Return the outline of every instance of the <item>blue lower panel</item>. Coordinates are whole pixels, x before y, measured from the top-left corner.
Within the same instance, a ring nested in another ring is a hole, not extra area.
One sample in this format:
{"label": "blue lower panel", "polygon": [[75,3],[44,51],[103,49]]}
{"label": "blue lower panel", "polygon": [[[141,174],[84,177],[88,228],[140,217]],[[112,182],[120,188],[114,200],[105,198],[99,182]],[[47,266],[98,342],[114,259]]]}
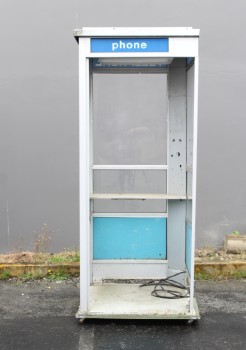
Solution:
{"label": "blue lower panel", "polygon": [[186,223],[186,252],[185,256],[186,260],[186,266],[189,273],[190,275],[191,269],[191,253],[192,235],[192,229],[190,224]]}
{"label": "blue lower panel", "polygon": [[93,258],[96,259],[166,259],[166,218],[115,218],[93,218]]}

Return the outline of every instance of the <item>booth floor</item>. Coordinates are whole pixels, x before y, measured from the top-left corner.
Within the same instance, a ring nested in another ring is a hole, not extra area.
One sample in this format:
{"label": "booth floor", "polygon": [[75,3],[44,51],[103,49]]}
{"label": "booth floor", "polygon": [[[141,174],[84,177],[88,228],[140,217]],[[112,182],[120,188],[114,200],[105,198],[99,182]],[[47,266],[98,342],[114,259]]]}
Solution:
{"label": "booth floor", "polygon": [[[107,283],[100,285],[94,285],[90,286],[89,293],[90,297],[88,314],[84,317],[93,318],[127,318],[146,319],[150,318],[157,319],[182,319],[199,318],[199,314],[196,302],[194,299],[194,310],[191,314],[189,311],[189,298],[170,299],[160,298],[152,296],[151,293],[154,287],[152,286],[142,287],[138,284],[129,284]],[[83,318],[78,311],[77,318]]]}

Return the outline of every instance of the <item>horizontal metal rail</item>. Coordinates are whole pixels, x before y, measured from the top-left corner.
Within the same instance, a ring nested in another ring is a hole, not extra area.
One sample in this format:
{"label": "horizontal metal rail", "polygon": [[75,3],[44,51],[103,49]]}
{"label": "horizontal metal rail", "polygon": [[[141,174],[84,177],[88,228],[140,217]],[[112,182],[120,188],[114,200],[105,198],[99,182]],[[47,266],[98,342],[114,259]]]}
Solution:
{"label": "horizontal metal rail", "polygon": [[168,169],[168,165],[93,165],[92,168],[94,170],[166,170]]}
{"label": "horizontal metal rail", "polygon": [[165,200],[169,199],[178,200],[183,200],[187,199],[187,195],[164,194],[134,194],[130,194],[122,193],[124,194],[114,193],[103,193],[105,194],[99,193],[93,193],[91,194],[90,195],[90,199],[103,199],[122,200],[120,199],[127,200],[147,200],[154,199]]}

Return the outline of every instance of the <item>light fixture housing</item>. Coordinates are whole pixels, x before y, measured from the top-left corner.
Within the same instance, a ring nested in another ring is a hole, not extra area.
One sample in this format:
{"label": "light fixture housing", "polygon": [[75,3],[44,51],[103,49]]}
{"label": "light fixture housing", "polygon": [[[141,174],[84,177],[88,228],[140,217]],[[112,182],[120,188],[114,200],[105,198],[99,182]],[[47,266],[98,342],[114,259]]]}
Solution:
{"label": "light fixture housing", "polygon": [[92,60],[92,65],[94,70],[101,69],[114,69],[131,68],[129,69],[138,68],[153,68],[166,69],[172,63],[173,59],[172,57],[105,57],[103,58],[97,58]]}

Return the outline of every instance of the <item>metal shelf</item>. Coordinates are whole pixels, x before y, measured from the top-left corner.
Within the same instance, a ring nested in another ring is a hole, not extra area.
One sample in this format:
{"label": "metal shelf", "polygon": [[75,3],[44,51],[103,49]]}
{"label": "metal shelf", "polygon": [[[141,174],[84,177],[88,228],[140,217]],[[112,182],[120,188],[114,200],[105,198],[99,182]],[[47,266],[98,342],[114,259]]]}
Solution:
{"label": "metal shelf", "polygon": [[170,199],[171,200],[183,200],[187,199],[187,195],[164,194],[134,194],[128,194],[124,193],[122,194],[114,193],[110,194],[108,193],[104,194],[98,193],[92,193],[94,194],[90,194],[90,199],[104,199],[119,200],[123,199],[124,200],[148,200],[153,199],[166,200]]}

